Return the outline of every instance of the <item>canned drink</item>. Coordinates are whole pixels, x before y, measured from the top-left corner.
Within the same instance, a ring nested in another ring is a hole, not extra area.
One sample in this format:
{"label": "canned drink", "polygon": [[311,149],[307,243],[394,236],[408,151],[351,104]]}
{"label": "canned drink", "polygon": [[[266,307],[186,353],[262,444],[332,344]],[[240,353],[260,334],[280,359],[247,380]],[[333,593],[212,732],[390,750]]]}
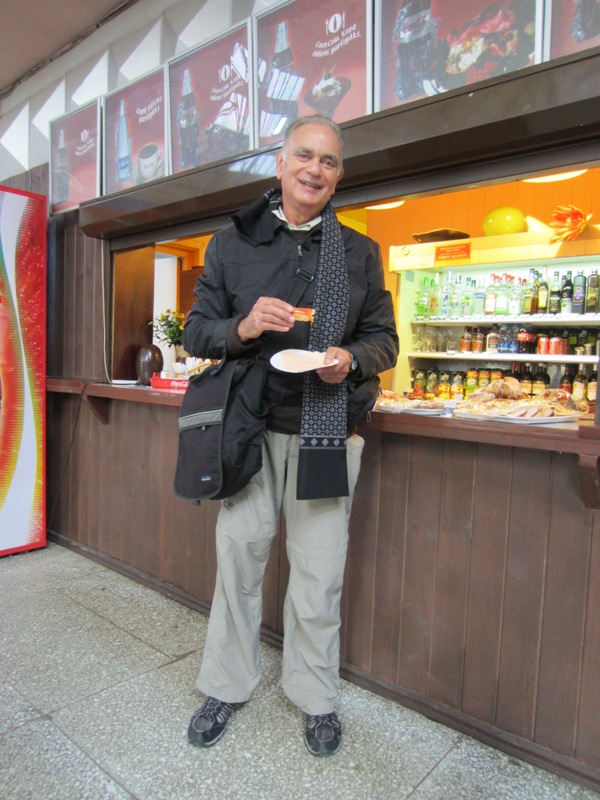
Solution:
{"label": "canned drink", "polygon": [[537,344],[537,353],[542,355],[546,355],[550,353],[550,337],[543,335],[538,337]]}
{"label": "canned drink", "polygon": [[562,353],[562,349],[563,345],[562,344],[563,340],[559,337],[552,337],[549,341],[549,354],[554,355],[559,355]]}

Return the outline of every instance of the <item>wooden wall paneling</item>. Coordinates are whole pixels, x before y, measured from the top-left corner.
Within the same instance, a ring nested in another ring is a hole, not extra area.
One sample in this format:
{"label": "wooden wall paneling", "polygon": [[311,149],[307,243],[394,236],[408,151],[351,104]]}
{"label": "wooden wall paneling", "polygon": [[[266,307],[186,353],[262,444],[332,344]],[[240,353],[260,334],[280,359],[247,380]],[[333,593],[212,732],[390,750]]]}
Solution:
{"label": "wooden wall paneling", "polygon": [[190,311],[196,299],[194,291],[198,277],[204,273],[204,266],[194,268],[187,270],[180,270],[179,275],[179,309],[186,314]]}
{"label": "wooden wall paneling", "polygon": [[496,720],[498,727],[531,740],[534,736],[534,724],[537,695],[547,542],[551,503],[552,469],[552,453],[522,450],[514,448],[509,521],[509,535],[506,565],[506,581],[503,614],[497,713]]}
{"label": "wooden wall paneling", "polygon": [[116,252],[113,255],[112,363],[112,377],[116,379],[136,379],[136,358],[139,348],[151,344],[152,338],[152,329],[149,323],[153,318],[154,268],[154,246]]}
{"label": "wooden wall paneling", "polygon": [[443,445],[443,470],[446,477],[442,485],[438,547],[435,574],[435,610],[433,622],[429,695],[448,706],[460,708],[462,691],[468,594],[468,584],[477,446],[472,443],[445,441]]}
{"label": "wooden wall paneling", "polygon": [[[408,483],[410,448],[410,438],[381,434],[378,452],[372,455],[380,460],[380,472],[378,485],[379,517],[377,521],[377,545],[373,605],[375,611],[373,620],[371,670],[378,678],[393,683],[397,680],[400,638],[401,610],[403,597],[407,507],[408,503]],[[374,432],[366,442],[371,448],[375,436]],[[364,492],[369,492],[371,487],[366,481]]]}
{"label": "wooden wall paneling", "polygon": [[406,544],[403,583],[404,588],[401,613],[401,633],[399,667],[397,683],[412,690],[426,695],[428,690],[435,588],[435,572],[440,520],[439,515],[442,486],[442,454],[439,441],[422,437],[411,437],[411,448],[408,480]]}
{"label": "wooden wall paneling", "polygon": [[113,412],[123,432],[130,431],[136,434],[127,436],[128,442],[127,451],[123,454],[124,462],[124,484],[127,488],[125,499],[131,529],[143,531],[141,536],[126,536],[124,555],[126,562],[137,566],[145,573],[161,576],[160,562],[158,554],[158,520],[151,515],[149,507],[150,499],[153,490],[158,490],[159,485],[151,485],[150,445],[153,429],[151,418],[153,406],[144,404],[138,409],[134,403],[112,401]]}
{"label": "wooden wall paneling", "polygon": [[[371,661],[374,615],[374,598],[380,523],[378,512],[379,504],[379,488],[381,477],[381,452],[378,446],[371,446],[369,431],[364,432],[365,443],[361,460],[361,468],[353,500],[353,511],[349,528],[349,541],[343,593],[344,599],[343,607],[346,620],[341,652],[344,660],[361,669],[370,670]],[[374,436],[375,445],[380,436]]]}
{"label": "wooden wall paneling", "polygon": [[477,458],[475,467],[472,518],[472,527],[468,587],[465,651],[462,694],[462,709],[464,713],[491,725],[495,723],[499,674],[500,643],[505,582],[505,568],[510,507],[509,503],[513,461],[511,449],[481,444],[477,446]]}
{"label": "wooden wall paneling", "polygon": [[48,220],[47,250],[47,320],[46,324],[47,334],[47,375],[59,378],[63,373],[61,356],[64,333],[63,322],[64,312],[63,293],[62,289],[65,269],[64,239],[65,215],[58,215]]}
{"label": "wooden wall paneling", "polygon": [[554,459],[551,495],[553,504],[550,522],[539,679],[535,726],[535,742],[565,755],[574,756],[577,731],[578,706],[582,664],[593,512],[583,507],[578,486],[576,457],[563,455]]}
{"label": "wooden wall paneling", "polygon": [[594,511],[589,564],[589,573],[586,586],[587,612],[585,620],[585,627],[582,668],[582,677],[578,705],[578,723],[575,746],[576,757],[579,761],[596,769],[600,769],[600,680],[598,680],[598,667],[600,660],[600,513]]}

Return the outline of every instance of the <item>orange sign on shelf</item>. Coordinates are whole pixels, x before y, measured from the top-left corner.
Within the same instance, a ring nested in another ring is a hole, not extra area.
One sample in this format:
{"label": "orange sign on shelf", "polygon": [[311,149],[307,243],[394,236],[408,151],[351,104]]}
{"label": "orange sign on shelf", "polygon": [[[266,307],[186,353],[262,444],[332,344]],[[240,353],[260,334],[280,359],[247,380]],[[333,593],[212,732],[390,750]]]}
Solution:
{"label": "orange sign on shelf", "polygon": [[435,247],[435,262],[437,263],[442,262],[469,261],[471,257],[471,241],[452,244],[446,244]]}

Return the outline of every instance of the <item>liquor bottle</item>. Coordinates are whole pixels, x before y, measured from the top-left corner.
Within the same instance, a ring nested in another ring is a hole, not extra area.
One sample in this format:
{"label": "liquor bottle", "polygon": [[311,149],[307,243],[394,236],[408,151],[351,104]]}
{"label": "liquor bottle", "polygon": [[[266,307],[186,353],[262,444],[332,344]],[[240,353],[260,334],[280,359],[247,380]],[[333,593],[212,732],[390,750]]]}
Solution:
{"label": "liquor bottle", "polygon": [[550,314],[557,314],[560,312],[561,296],[561,288],[559,272],[555,271],[549,294],[548,305],[548,310]]}
{"label": "liquor bottle", "polygon": [[548,388],[550,384],[550,380],[549,375],[543,363],[539,363],[537,370],[533,377],[532,388],[532,397],[540,394]]}
{"label": "liquor bottle", "polygon": [[597,372],[595,368],[589,378],[587,384],[587,390],[586,395],[589,402],[596,402],[597,378]]}
{"label": "liquor bottle", "polygon": [[124,183],[132,180],[132,169],[131,146],[128,129],[127,120],[125,113],[125,102],[121,99],[120,106],[120,116],[117,124],[116,137],[116,179],[117,183]]}
{"label": "liquor bottle", "polygon": [[536,271],[531,268],[529,275],[529,279],[526,285],[523,293],[522,308],[522,313],[525,315],[531,315],[537,313],[537,294]]}
{"label": "liquor bottle", "polygon": [[474,295],[473,286],[469,277],[467,277],[465,283],[465,287],[462,293],[460,303],[460,313],[462,317],[468,317],[473,314],[474,302]]}
{"label": "liquor bottle", "polygon": [[509,285],[507,281],[507,276],[505,272],[501,277],[498,286],[497,284],[495,314],[498,315],[505,316],[508,314],[509,294]]}
{"label": "liquor bottle", "polygon": [[532,393],[533,385],[533,375],[531,369],[531,364],[527,362],[523,371],[520,375],[519,380],[521,389],[525,395],[531,397]]}
{"label": "liquor bottle", "polygon": [[585,313],[597,313],[598,311],[599,281],[597,269],[592,269],[587,285],[585,308]]}
{"label": "liquor bottle", "polygon": [[472,334],[472,330],[470,326],[465,326],[463,334],[459,341],[459,352],[470,352],[472,348],[472,342],[473,338]]}
{"label": "liquor bottle", "polygon": [[573,312],[573,291],[572,272],[568,270],[561,291],[561,301],[560,310],[561,314],[568,314]]}
{"label": "liquor bottle", "polygon": [[491,276],[486,290],[484,304],[484,314],[487,316],[496,314],[496,276],[492,274]]}
{"label": "liquor bottle", "polygon": [[548,313],[549,295],[550,291],[547,276],[547,268],[544,266],[542,275],[539,280],[537,292],[537,313],[542,314]]}
{"label": "liquor bottle", "polygon": [[480,279],[478,284],[475,289],[473,297],[473,315],[483,315],[484,311],[486,291],[484,281],[483,279]]}
{"label": "liquor bottle", "polygon": [[440,274],[436,272],[434,280],[433,279],[429,288],[429,301],[428,316],[433,319],[437,318],[439,314],[440,286]]}
{"label": "liquor bottle", "polygon": [[451,296],[454,289],[454,284],[452,271],[448,270],[440,292],[439,317],[444,318],[448,318],[450,311],[450,306]]}
{"label": "liquor bottle", "polygon": [[55,189],[53,201],[57,203],[63,203],[68,199],[69,193],[69,179],[68,162],[64,136],[64,130],[60,128],[58,145],[55,158]]}
{"label": "liquor bottle", "polygon": [[517,316],[521,313],[522,295],[522,289],[520,279],[516,279],[513,278],[509,293],[508,308],[508,314],[511,316]]}
{"label": "liquor bottle", "polygon": [[559,388],[568,392],[572,394],[573,388],[573,377],[569,366],[565,366],[564,371],[560,379]]}
{"label": "liquor bottle", "polygon": [[486,337],[486,352],[493,353],[498,353],[499,349],[499,332],[497,327],[494,324],[489,331]]}
{"label": "liquor bottle", "polygon": [[429,293],[428,278],[424,276],[422,288],[417,297],[416,306],[416,315],[417,319],[422,319],[428,317],[429,303]]}
{"label": "liquor bottle", "polygon": [[456,279],[449,298],[449,317],[455,319],[459,318],[461,310],[461,298],[462,294],[461,275],[457,273]]}
{"label": "liquor bottle", "polygon": [[183,74],[181,99],[179,104],[176,121],[179,137],[179,164],[184,170],[198,165],[197,152],[200,119],[197,110],[196,99],[191,84],[190,69],[185,69]]}
{"label": "liquor bottle", "polygon": [[587,378],[585,372],[584,364],[579,364],[578,370],[573,379],[572,397],[575,402],[578,402],[586,398],[587,390]]}
{"label": "liquor bottle", "polygon": [[585,312],[586,287],[587,282],[582,270],[579,270],[573,281],[573,286],[572,307],[573,313],[582,314]]}

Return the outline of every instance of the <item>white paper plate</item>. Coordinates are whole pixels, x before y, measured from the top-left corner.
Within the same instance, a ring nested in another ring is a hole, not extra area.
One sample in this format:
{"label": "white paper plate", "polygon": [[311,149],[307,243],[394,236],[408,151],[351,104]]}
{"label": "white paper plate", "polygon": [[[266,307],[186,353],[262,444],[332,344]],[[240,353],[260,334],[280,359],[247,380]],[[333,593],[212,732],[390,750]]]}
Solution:
{"label": "white paper plate", "polygon": [[291,373],[299,373],[314,370],[339,363],[339,359],[333,359],[335,360],[326,366],[324,362],[325,354],[321,353],[298,349],[287,349],[274,354],[270,359],[270,363],[278,370]]}
{"label": "white paper plate", "polygon": [[402,413],[417,415],[430,416],[439,416],[442,414],[443,408],[426,408],[412,407],[408,407],[404,409],[403,408]]}

